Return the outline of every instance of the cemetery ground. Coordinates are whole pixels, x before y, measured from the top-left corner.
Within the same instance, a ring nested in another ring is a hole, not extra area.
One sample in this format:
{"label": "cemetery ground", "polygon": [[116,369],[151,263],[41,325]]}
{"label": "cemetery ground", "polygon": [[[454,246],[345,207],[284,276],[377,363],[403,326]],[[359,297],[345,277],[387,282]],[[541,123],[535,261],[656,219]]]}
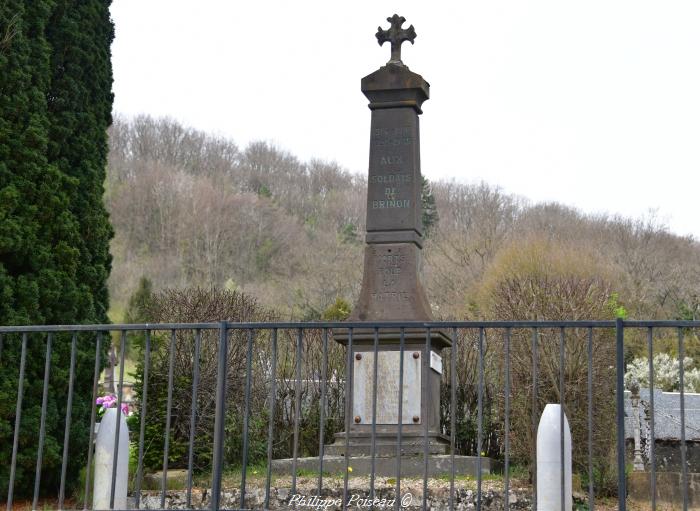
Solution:
{"label": "cemetery ground", "polygon": [[[298,491],[313,496],[316,492],[317,474],[305,474],[297,479]],[[419,502],[422,497],[422,480],[402,479],[402,491],[413,492],[414,500]],[[455,495],[459,492],[476,491],[476,482],[470,477],[455,478]],[[596,498],[595,509],[602,511],[618,511],[617,498]],[[492,490],[502,491],[501,478],[494,476],[489,476],[484,479],[483,486],[484,495],[488,496]],[[388,490],[390,495],[394,495],[395,482],[394,478],[376,478],[375,483],[378,494]],[[523,481],[512,479],[512,494],[527,496],[532,494],[531,486]],[[430,479],[428,488],[449,494],[449,480],[444,478]],[[651,511],[652,507],[650,503],[627,500],[627,511]],[[184,502],[184,487],[180,484],[172,484],[166,495]],[[37,510],[44,511],[57,509],[57,499],[53,498],[39,499]],[[366,489],[368,485],[368,478],[351,477],[348,482],[348,489]],[[588,511],[585,496],[581,493],[574,493],[574,511]],[[249,492],[264,491],[265,480],[253,475],[250,480]],[[32,500],[28,499],[15,501],[12,506],[15,511],[32,511]],[[343,480],[341,475],[328,475],[328,487],[342,490]],[[193,486],[192,493],[193,502],[201,500],[207,486]],[[65,499],[64,509],[82,509],[82,501],[77,499]],[[142,490],[143,498],[160,499],[161,490]],[[680,507],[657,502],[656,511],[670,511],[680,509]],[[224,492],[237,487],[236,483],[224,485]],[[511,501],[511,509],[531,509],[529,502],[525,507],[515,507]],[[286,480],[288,488],[290,477],[276,479],[281,484]]]}
{"label": "cemetery ground", "polygon": [[[510,481],[511,509],[532,509],[532,485],[528,482],[527,472],[519,467],[512,467]],[[178,503],[186,500],[186,471],[169,471],[165,503],[171,508],[178,508]],[[266,486],[266,465],[262,463],[248,468],[246,475],[246,494],[263,497]],[[145,508],[159,508],[161,493],[161,471],[146,478],[141,498]],[[481,487],[484,504],[502,498],[504,486],[503,474],[483,474]],[[450,475],[446,473],[428,478],[428,489],[429,501],[449,502],[450,488]],[[311,497],[318,494],[318,471],[297,470],[296,494]],[[419,477],[402,477],[400,483],[401,495],[411,494],[413,504],[407,509],[420,508],[423,494],[423,479]],[[207,508],[207,494],[211,482],[208,473],[193,476],[192,499],[193,507]],[[344,474],[324,471],[322,497],[342,497],[344,485]],[[271,492],[284,502],[289,502],[292,496],[292,475],[272,475],[270,480]],[[475,477],[456,474],[454,481],[455,500],[467,495],[476,498],[478,483]],[[222,493],[234,496],[233,501],[238,500],[242,472],[240,467],[225,472],[222,479]],[[396,494],[396,477],[378,477],[374,478],[375,494],[378,498],[393,499]],[[355,495],[369,498],[370,476],[348,476],[348,496]],[[603,511],[617,510],[617,498],[597,498],[595,507]],[[585,493],[579,489],[574,494],[575,510],[588,510]],[[645,511],[652,507],[631,502],[628,508],[632,511]],[[147,505],[150,499],[155,504],[151,507]],[[667,508],[656,506],[661,511]]]}
{"label": "cemetery ground", "polygon": [[[529,482],[526,469],[517,466],[510,469],[510,509],[532,509],[533,485]],[[494,495],[501,497],[505,488],[503,474],[483,474],[482,479],[482,494],[485,504],[494,499]],[[434,496],[440,501],[449,503],[450,487],[450,474],[441,474],[428,479],[429,499]],[[247,493],[264,493],[266,484],[266,465],[260,464],[248,468],[246,477],[247,485]],[[309,471],[297,470],[297,494],[309,496],[318,495],[318,471]],[[401,494],[411,494],[415,508],[420,509],[423,492],[423,478],[402,477],[400,482]],[[344,474],[323,471],[323,495],[342,495],[344,484]],[[454,481],[455,500],[468,493],[475,496],[478,484],[475,477],[456,474]],[[376,477],[374,481],[376,495],[392,499],[396,494],[396,477]],[[348,476],[348,495],[358,494],[369,496],[370,476]],[[574,476],[574,511],[589,511],[586,489],[582,487],[580,477]],[[222,482],[223,493],[234,491],[237,495],[241,479],[241,469],[225,471]],[[292,483],[290,474],[284,476],[271,474],[271,491],[277,490],[278,494],[291,496],[290,490]],[[184,471],[180,471],[182,475],[173,479],[169,479],[168,488],[170,495],[176,495],[184,500],[183,496],[186,491],[186,481]],[[618,511],[618,502],[616,497],[595,497],[595,509],[602,511]],[[211,483],[206,476],[198,477],[193,478],[193,502],[196,495],[200,499]],[[626,507],[630,511],[652,511],[651,502],[640,502],[628,498]],[[144,491],[142,495],[160,498],[160,481],[158,477],[158,487]],[[668,511],[679,509],[678,505],[670,505],[657,502],[656,511]],[[494,509],[504,509],[502,505]]]}
{"label": "cemetery ground", "polygon": [[[526,471],[519,467],[512,467],[510,481],[511,509],[531,509],[533,488],[528,479]],[[185,502],[187,487],[185,470],[170,470],[167,480],[166,501],[173,510]],[[144,478],[141,501],[143,509],[156,509],[160,507],[162,472],[153,472]],[[195,474],[193,478],[192,495],[193,508],[208,509],[207,495],[211,486],[210,474]],[[266,465],[258,464],[249,467],[246,474],[248,494],[264,494],[266,485]],[[311,496],[318,494],[318,471],[297,470],[297,494]],[[485,474],[482,478],[482,494],[487,502],[493,499],[494,494],[500,497],[503,493],[504,481],[502,474]],[[442,497],[443,502],[450,498],[450,474],[442,474],[428,479],[429,496]],[[344,474],[323,471],[323,495],[342,495],[344,483]],[[422,478],[411,478],[401,477],[401,494],[410,493],[417,510],[422,500],[423,484]],[[225,471],[222,480],[222,492],[226,494],[238,496],[241,478],[241,467]],[[271,475],[271,491],[284,499],[291,498],[292,476]],[[468,493],[475,496],[477,489],[477,480],[470,476],[456,475],[454,481],[455,498]],[[395,477],[376,477],[374,482],[376,494],[390,499],[395,495],[396,481]],[[348,481],[348,495],[356,494],[367,495],[370,484],[369,476],[349,476]],[[581,486],[580,478],[574,477],[574,511],[588,511],[587,496]],[[618,507],[617,498],[595,498],[595,509],[602,511],[616,511]],[[651,503],[627,499],[628,511],[652,511]],[[54,497],[39,500],[38,510],[48,510],[57,509],[57,501]],[[64,509],[82,509],[82,495],[65,500]],[[14,503],[13,508],[18,511],[32,511],[32,500],[21,500]],[[680,507],[657,502],[656,511],[672,511]],[[132,473],[128,492],[133,492],[134,479]]]}

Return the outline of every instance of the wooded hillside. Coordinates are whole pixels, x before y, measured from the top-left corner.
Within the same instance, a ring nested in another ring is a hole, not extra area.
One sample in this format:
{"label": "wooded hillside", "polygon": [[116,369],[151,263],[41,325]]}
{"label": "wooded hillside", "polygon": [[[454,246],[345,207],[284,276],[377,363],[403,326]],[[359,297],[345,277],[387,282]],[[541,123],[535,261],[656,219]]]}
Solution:
{"label": "wooded hillside", "polygon": [[[143,275],[152,281],[155,289],[198,285],[239,289],[280,312],[282,318],[317,319],[339,298],[353,304],[361,281],[366,192],[366,176],[352,174],[335,163],[313,160],[306,162],[267,142],[255,142],[242,149],[234,142],[191,129],[171,120],[140,117],[132,120],[116,119],[111,129],[106,200],[116,235],[111,246],[114,258],[110,287],[115,320],[119,319],[128,299]],[[548,265],[582,272],[611,284],[610,306],[628,317],[697,319],[700,314],[700,244],[695,240],[674,235],[652,217],[634,220],[610,216],[590,216],[556,203],[534,205],[489,185],[441,181],[430,183],[438,214],[424,247],[424,280],[437,319],[495,316],[499,309],[493,306],[494,286],[503,294],[513,275],[526,267],[546,274]],[[541,309],[521,312],[539,318]]]}

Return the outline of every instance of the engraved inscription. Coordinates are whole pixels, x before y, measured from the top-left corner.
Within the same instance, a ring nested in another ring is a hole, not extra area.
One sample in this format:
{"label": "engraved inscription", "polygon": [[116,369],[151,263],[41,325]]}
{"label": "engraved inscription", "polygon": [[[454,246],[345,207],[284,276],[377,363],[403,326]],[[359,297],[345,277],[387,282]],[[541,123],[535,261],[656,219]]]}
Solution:
{"label": "engraved inscription", "polygon": [[411,212],[419,206],[413,193],[416,182],[413,170],[413,156],[412,145],[418,142],[416,126],[403,124],[405,120],[395,119],[391,116],[387,118],[388,127],[371,127],[370,172],[368,183],[368,222],[368,226],[373,225],[386,227],[399,226],[404,227],[412,221]]}
{"label": "engraved inscription", "polygon": [[378,302],[406,302],[410,301],[410,298],[408,292],[402,292],[387,292],[371,293],[372,299]]}
{"label": "engraved inscription", "polygon": [[406,256],[403,254],[384,254],[378,256],[378,262],[382,265],[395,265],[397,266],[404,263],[406,260]]}
{"label": "engraved inscription", "polygon": [[374,128],[372,131],[372,142],[375,147],[410,145],[413,142],[412,131],[410,127],[398,127],[394,128]]}
{"label": "engraved inscription", "polygon": [[397,200],[397,187],[384,187],[384,193],[386,200],[372,200],[372,209],[380,209],[403,208],[410,208],[410,199],[401,199]]}
{"label": "engraved inscription", "polygon": [[389,174],[385,175],[373,175],[369,177],[369,184],[394,184],[398,185],[411,183],[411,175],[405,174]]}
{"label": "engraved inscription", "polygon": [[397,283],[402,271],[402,267],[405,263],[406,257],[404,254],[386,254],[377,256],[377,262],[376,266],[381,281],[384,287],[389,287],[393,286]]}
{"label": "engraved inscription", "polygon": [[401,156],[395,155],[386,155],[380,157],[380,165],[399,165],[403,164],[403,161]]}
{"label": "engraved inscription", "polygon": [[401,208],[410,208],[410,200],[405,199],[403,200],[372,200],[372,209],[378,209]]}

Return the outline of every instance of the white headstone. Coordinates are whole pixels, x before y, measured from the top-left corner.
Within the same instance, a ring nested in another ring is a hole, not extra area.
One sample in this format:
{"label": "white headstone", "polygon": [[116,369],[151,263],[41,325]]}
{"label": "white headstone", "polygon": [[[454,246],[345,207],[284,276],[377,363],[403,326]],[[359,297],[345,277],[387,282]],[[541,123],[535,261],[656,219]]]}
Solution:
{"label": "white headstone", "polygon": [[[93,510],[105,510],[110,509],[110,498],[117,417],[117,408],[108,408],[101,420],[95,446],[95,460],[93,502]],[[123,412],[120,416],[120,426],[115,487],[114,509],[127,509],[127,497],[129,446],[128,429]]]}
{"label": "white headstone", "polygon": [[[537,434],[537,511],[561,511],[561,473],[562,469],[561,456],[561,406],[557,404],[547,404],[541,416]],[[572,496],[572,447],[570,430],[568,420],[564,414],[564,510],[571,511],[573,503]]]}

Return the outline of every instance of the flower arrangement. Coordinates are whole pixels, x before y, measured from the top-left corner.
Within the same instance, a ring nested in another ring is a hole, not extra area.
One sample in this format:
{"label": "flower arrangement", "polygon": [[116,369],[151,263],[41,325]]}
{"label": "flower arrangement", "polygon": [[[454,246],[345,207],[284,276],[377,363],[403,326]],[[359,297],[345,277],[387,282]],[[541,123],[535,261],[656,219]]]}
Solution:
{"label": "flower arrangement", "polygon": [[[98,397],[96,400],[97,410],[97,415],[101,418],[105,413],[107,409],[111,408],[116,406],[118,400],[116,396],[112,394],[107,394],[107,395]],[[128,417],[129,412],[128,405],[125,403],[121,403],[121,413]]]}

